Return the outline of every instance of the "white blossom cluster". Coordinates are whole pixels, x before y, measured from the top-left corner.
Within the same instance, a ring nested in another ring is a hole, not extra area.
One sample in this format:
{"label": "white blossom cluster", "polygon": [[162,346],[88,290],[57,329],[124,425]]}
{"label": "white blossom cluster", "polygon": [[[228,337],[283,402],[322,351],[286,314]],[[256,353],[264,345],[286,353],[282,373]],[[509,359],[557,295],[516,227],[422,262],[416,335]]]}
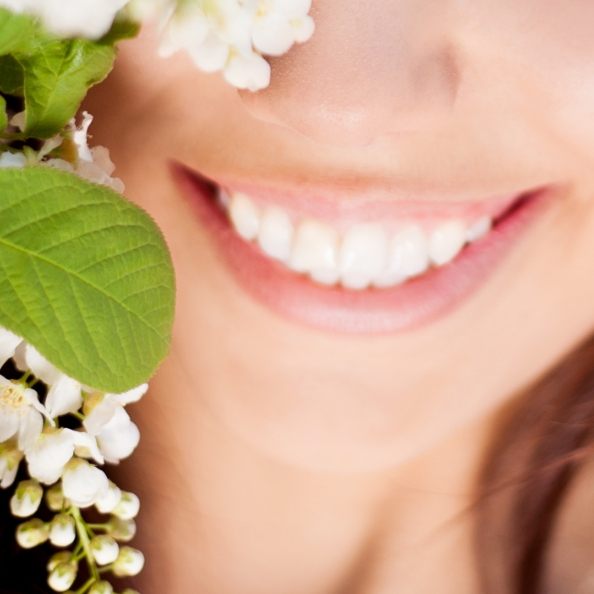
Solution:
{"label": "white blossom cluster", "polygon": [[312,0],[132,0],[128,8],[133,17],[142,20],[152,17],[159,21],[162,30],[161,55],[168,56],[180,50],[185,50],[199,68],[207,72],[222,71],[226,81],[237,88],[255,91],[268,87],[270,80],[270,65],[263,56],[279,56],[285,53],[296,43],[303,43],[311,37],[314,31],[314,23],[309,13]]}
{"label": "white blossom cluster", "polygon": [[[139,510],[139,497],[117,487],[98,466],[106,462],[117,463],[131,454],[139,442],[139,431],[125,410],[125,406],[141,399],[148,386],[143,384],[124,393],[103,393],[87,387],[60,371],[45,359],[35,348],[8,330],[0,328],[0,368],[10,359],[23,376],[15,380],[0,375],[0,487],[7,488],[14,483],[20,465],[25,462],[29,478],[18,483],[10,504],[12,514],[20,518],[27,518],[37,513],[45,494],[46,505],[55,515],[48,522],[35,517],[26,521],[17,528],[17,542],[24,548],[30,548],[47,541],[56,547],[69,547],[79,541],[73,551],[64,550],[53,556],[48,565],[48,584],[56,592],[65,592],[71,588],[78,574],[78,561],[86,556],[91,572],[88,593],[113,593],[113,587],[102,578],[104,569],[119,577],[137,575],[144,565],[144,558],[141,552],[129,546],[119,546],[133,539],[136,531],[135,518]],[[101,524],[87,525],[79,510],[92,507],[102,514],[109,514],[109,519]],[[45,385],[46,395],[42,402],[34,386],[40,381]],[[62,421],[67,415],[80,426],[74,429],[64,427]]]}
{"label": "white blossom cluster", "polygon": [[[51,167],[73,173],[86,180],[109,187],[119,193],[123,193],[124,185],[120,178],[112,177],[115,167],[110,158],[108,149],[99,145],[89,149],[88,140],[88,130],[93,120],[90,114],[84,111],[82,121],[79,127],[72,121],[65,133],[58,134],[44,142],[39,151],[12,151],[7,148],[4,152],[0,152],[0,168],[7,167],[23,167],[29,165],[39,165]],[[51,155],[67,142],[71,142],[75,150],[67,153],[74,154],[74,158],[71,162]],[[20,112],[11,118],[11,125],[18,130],[24,129],[24,114]]]}
{"label": "white blossom cluster", "polygon": [[92,39],[99,38],[109,31],[118,12],[127,4],[129,0],[0,0],[0,6],[13,12],[30,14],[40,19],[46,29],[60,37],[82,37]]}

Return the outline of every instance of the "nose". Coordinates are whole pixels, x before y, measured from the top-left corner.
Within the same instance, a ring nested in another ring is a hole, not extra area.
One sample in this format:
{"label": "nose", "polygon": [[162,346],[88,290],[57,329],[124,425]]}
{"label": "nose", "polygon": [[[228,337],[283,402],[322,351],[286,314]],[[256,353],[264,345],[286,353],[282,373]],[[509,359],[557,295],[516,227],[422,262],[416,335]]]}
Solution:
{"label": "nose", "polygon": [[460,78],[456,55],[453,49],[447,1],[405,0],[314,0],[311,14],[316,24],[314,35],[307,43],[295,46],[283,57],[271,59],[272,75],[271,86],[257,93],[242,92],[241,96],[248,110],[258,119],[288,127],[319,142],[331,144],[366,145],[384,135],[418,131],[435,126],[450,112],[455,101]]}

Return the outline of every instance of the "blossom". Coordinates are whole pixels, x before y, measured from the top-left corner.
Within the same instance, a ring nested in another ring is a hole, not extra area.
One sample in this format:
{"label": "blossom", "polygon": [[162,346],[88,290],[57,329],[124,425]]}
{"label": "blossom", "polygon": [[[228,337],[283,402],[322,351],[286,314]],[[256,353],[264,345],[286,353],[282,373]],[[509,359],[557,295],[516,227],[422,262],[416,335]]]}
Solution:
{"label": "blossom", "polygon": [[[161,22],[162,36],[159,53],[165,58],[181,50],[186,51],[198,68],[206,72],[222,71],[227,82],[241,89],[256,91],[268,86],[270,81],[270,66],[263,56],[279,56],[285,53],[296,43],[304,43],[314,34],[314,21],[308,14],[311,7],[311,0],[219,0],[213,3],[201,3],[196,1],[170,2],[161,1],[156,11]],[[136,6],[146,5],[146,0],[135,0],[131,6],[134,12]],[[144,17],[148,13],[139,7],[137,12]],[[151,15],[155,18],[155,9]]]}
{"label": "blossom", "polygon": [[107,489],[101,493],[99,495],[95,502],[95,506],[100,513],[111,513],[120,503],[122,496],[121,490],[113,482],[109,481]]}
{"label": "blossom", "polygon": [[62,477],[62,487],[64,495],[72,504],[80,508],[84,508],[93,505],[100,496],[108,487],[108,479],[103,471],[84,460],[74,458],[67,464]]}
{"label": "blossom", "polygon": [[49,539],[52,545],[60,547],[70,546],[74,541],[76,537],[75,524],[74,520],[71,515],[64,513],[55,515],[50,523],[49,534]]}
{"label": "blossom", "polygon": [[130,520],[134,518],[138,515],[140,507],[140,500],[134,493],[124,492],[121,495],[120,500],[116,507],[114,508],[112,513],[119,518],[123,520]]}
{"label": "blossom", "polygon": [[140,436],[138,428],[132,421],[123,407],[127,404],[138,401],[148,388],[148,384],[143,384],[126,392],[118,394],[111,393],[91,395],[86,403],[87,413],[83,425],[89,434],[96,437],[99,448],[106,461],[116,463],[130,455],[138,444]]}
{"label": "blossom", "polygon": [[115,539],[108,535],[100,535],[92,538],[90,543],[91,551],[96,562],[100,565],[107,565],[114,562],[118,558],[119,552],[119,546]]}
{"label": "blossom", "polygon": [[7,488],[14,482],[23,453],[17,448],[13,440],[0,444],[0,488]]}
{"label": "blossom", "polygon": [[18,544],[23,548],[29,549],[39,545],[47,541],[49,534],[49,526],[37,517],[21,524],[17,527],[16,536]]}
{"label": "blossom", "polygon": [[43,497],[43,489],[37,481],[33,480],[26,480],[19,483],[15,492],[10,501],[11,513],[17,517],[27,517],[36,513],[39,507]]}
{"label": "blossom", "polygon": [[48,584],[54,591],[61,592],[66,592],[72,585],[76,579],[78,568],[77,564],[73,561],[69,561],[58,564],[50,573],[48,577]]}
{"label": "blossom", "polygon": [[83,37],[91,39],[97,39],[109,31],[116,15],[129,0],[0,0],[0,6],[19,13],[24,12],[32,15],[40,19],[47,30],[61,37]]}
{"label": "blossom", "polygon": [[144,556],[140,551],[131,547],[126,546],[121,548],[118,557],[114,563],[113,570],[114,575],[121,577],[134,576],[141,572],[144,565]]}
{"label": "blossom", "polygon": [[43,428],[43,415],[47,415],[44,407],[40,403],[36,392],[20,383],[11,381],[0,375],[0,443],[17,436],[18,449],[24,451],[33,443],[40,434]]}
{"label": "blossom", "polygon": [[72,457],[74,453],[74,442],[72,434],[76,432],[66,429],[60,429],[56,430],[48,430],[39,435],[36,441],[26,452],[26,458],[28,465],[28,470],[30,475],[44,484],[49,485],[57,481],[63,473],[66,465]]}
{"label": "blossom", "polygon": [[113,594],[114,590],[110,583],[104,580],[101,580],[94,583],[89,590],[87,594]]}
{"label": "blossom", "polygon": [[49,416],[53,418],[69,413],[75,412],[79,410],[82,404],[81,384],[65,374],[61,374],[57,379],[50,387],[47,394],[45,402],[45,406]]}

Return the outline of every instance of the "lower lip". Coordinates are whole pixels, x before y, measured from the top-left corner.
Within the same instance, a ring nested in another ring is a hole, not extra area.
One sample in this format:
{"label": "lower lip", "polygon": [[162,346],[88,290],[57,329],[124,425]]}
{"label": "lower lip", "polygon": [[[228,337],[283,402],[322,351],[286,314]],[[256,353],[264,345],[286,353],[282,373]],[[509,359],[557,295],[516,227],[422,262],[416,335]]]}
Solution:
{"label": "lower lip", "polygon": [[515,242],[544,209],[551,192],[551,187],[534,191],[521,205],[498,223],[486,237],[469,246],[452,262],[393,288],[350,291],[337,287],[320,286],[263,255],[256,246],[241,239],[232,228],[227,218],[213,198],[216,187],[213,182],[178,164],[172,164],[173,177],[184,194],[188,196],[201,222],[209,232],[223,258],[239,284],[255,299],[284,317],[305,325],[328,331],[359,334],[385,334],[414,329],[445,316],[459,305],[483,284]]}

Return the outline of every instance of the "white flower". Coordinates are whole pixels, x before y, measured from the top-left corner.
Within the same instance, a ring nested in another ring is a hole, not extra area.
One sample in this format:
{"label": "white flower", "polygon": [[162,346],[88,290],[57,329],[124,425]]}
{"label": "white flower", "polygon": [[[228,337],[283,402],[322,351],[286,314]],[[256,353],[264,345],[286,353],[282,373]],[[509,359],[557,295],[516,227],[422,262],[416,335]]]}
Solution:
{"label": "white flower", "polygon": [[108,479],[103,471],[84,460],[74,458],[68,463],[64,471],[62,478],[62,488],[65,497],[78,507],[83,508],[93,505],[100,496],[108,487]]}
{"label": "white flower", "polygon": [[68,514],[62,513],[55,515],[50,524],[49,533],[49,539],[52,545],[59,547],[63,547],[70,546],[74,541],[76,537],[75,526],[75,520]]}
{"label": "white flower", "polygon": [[119,555],[113,566],[113,574],[120,577],[135,576],[142,571],[144,564],[144,556],[140,551],[131,547],[125,546],[120,549]]}
{"label": "white flower", "polygon": [[59,377],[61,372],[52,364],[33,346],[23,341],[16,350],[14,356],[14,360],[17,367],[22,371],[26,371],[30,370],[35,376],[48,385],[53,384]]}
{"label": "white flower", "polygon": [[138,427],[131,420],[127,412],[122,407],[118,407],[115,411],[110,421],[104,425],[96,437],[98,446],[106,461],[116,464],[121,460],[130,456],[139,443],[140,437],[140,433]]}
{"label": "white flower", "polygon": [[112,514],[123,520],[129,520],[133,519],[138,515],[140,507],[140,500],[134,493],[128,492],[123,492],[119,503],[113,510]]}
{"label": "white flower", "polygon": [[99,535],[101,536],[96,536],[91,540],[90,545],[93,556],[98,565],[107,565],[114,562],[118,557],[120,549],[118,544],[113,537],[106,535]]}
{"label": "white flower", "polygon": [[48,525],[38,518],[35,518],[19,525],[16,532],[16,537],[18,544],[23,548],[28,549],[39,545],[47,541],[49,534],[49,530]]}
{"label": "white flower", "polygon": [[295,42],[305,42],[310,38],[314,31],[313,19],[307,14],[311,7],[311,0],[262,0],[259,4],[260,8],[255,17],[252,33],[254,47],[263,54],[279,56],[287,52]]}
{"label": "white flower", "polygon": [[270,81],[270,66],[266,60],[254,52],[244,54],[235,54],[231,57],[224,70],[224,77],[227,82],[239,89],[247,89],[253,91],[267,87]]}
{"label": "white flower", "polygon": [[0,154],[0,168],[7,168],[11,167],[20,168],[24,167],[27,163],[27,159],[23,153],[12,153],[7,151]]}
{"label": "white flower", "polygon": [[102,580],[101,581],[95,582],[88,592],[88,594],[113,594],[113,588],[109,582]]}
{"label": "white flower", "polygon": [[24,453],[17,448],[15,443],[12,440],[4,443],[0,443],[0,488],[6,488],[12,485],[15,480],[19,465]]}
{"label": "white flower", "polygon": [[[6,362],[9,359],[13,356],[18,345],[22,342],[22,338],[3,328],[0,328],[0,367],[2,367]],[[0,167],[2,167],[2,157],[5,155],[0,155]]]}
{"label": "white flower", "polygon": [[0,442],[4,442],[12,437],[17,436],[18,448],[24,451],[33,444],[43,429],[43,419],[42,414],[47,415],[45,409],[39,402],[37,394],[34,390],[27,388],[22,384],[11,381],[0,375]]}
{"label": "white flower", "polygon": [[223,71],[226,81],[239,88],[254,91],[267,87],[270,81],[270,67],[261,55],[280,56],[288,51],[294,43],[303,43],[311,37],[314,31],[314,22],[308,14],[311,7],[311,0],[218,0],[212,3],[205,3],[194,1],[180,2],[176,8],[170,3],[161,2],[157,13],[162,24],[162,41],[160,47],[160,55],[167,56],[184,49],[199,68],[207,72]]}
{"label": "white flower", "polygon": [[71,433],[76,433],[66,429],[61,429],[57,430],[49,430],[41,434],[34,443],[26,452],[26,457],[28,465],[28,470],[30,475],[44,484],[49,485],[57,481],[63,473],[65,466],[72,457],[74,453],[74,442]]}
{"label": "white flower", "polygon": [[91,39],[97,39],[109,31],[116,15],[128,0],[0,0],[0,6],[7,8],[15,12],[26,12],[41,19],[46,29],[55,34],[62,37],[85,37]]}
{"label": "white flower", "polygon": [[61,563],[69,562],[74,560],[71,551],[61,551],[52,555],[49,560],[46,566],[49,573],[50,572]]}
{"label": "white flower", "polygon": [[56,484],[49,487],[46,491],[45,498],[46,504],[50,510],[56,512],[62,510],[64,505],[64,498],[60,484]]}
{"label": "white flower", "polygon": [[26,480],[19,483],[10,501],[10,506],[11,512],[14,516],[23,518],[31,516],[37,512],[43,497],[43,489],[37,481],[33,480]]}
{"label": "white flower", "polygon": [[109,534],[115,539],[122,542],[128,542],[132,540],[136,533],[136,524],[134,520],[122,520],[115,516],[109,518],[107,525],[107,529]]}
{"label": "white flower", "polygon": [[65,374],[61,374],[51,386],[48,391],[45,402],[46,409],[50,417],[53,418],[78,411],[82,405],[81,384]]}
{"label": "white flower", "polygon": [[95,505],[98,511],[105,514],[110,513],[118,506],[122,497],[122,491],[113,482],[109,481],[107,489],[99,495],[95,503]]}
{"label": "white flower", "polygon": [[85,404],[85,410],[89,409],[83,424],[89,434],[96,437],[101,452],[108,462],[116,463],[130,455],[138,444],[140,436],[138,428],[130,418],[122,406],[138,401],[148,388],[148,384],[143,384],[126,392],[118,394],[108,393],[101,395],[91,395]]}
{"label": "white flower", "polygon": [[51,571],[48,577],[48,584],[54,591],[61,592],[65,592],[70,589],[76,578],[78,568],[76,563],[72,561],[60,563]]}

